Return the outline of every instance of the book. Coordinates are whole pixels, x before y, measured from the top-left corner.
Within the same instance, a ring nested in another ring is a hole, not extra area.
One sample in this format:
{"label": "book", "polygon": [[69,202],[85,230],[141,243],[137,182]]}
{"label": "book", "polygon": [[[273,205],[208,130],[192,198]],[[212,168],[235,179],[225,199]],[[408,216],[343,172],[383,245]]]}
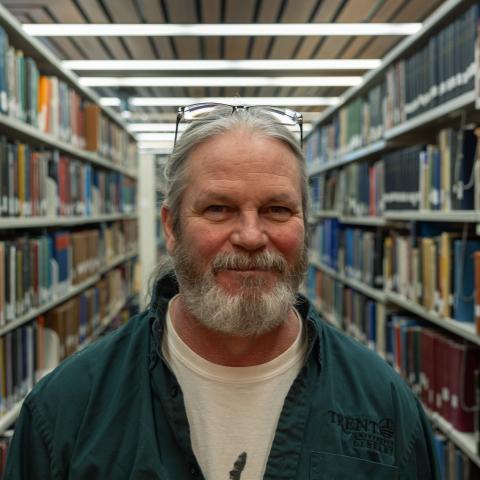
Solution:
{"label": "book", "polygon": [[455,320],[463,322],[474,323],[474,251],[480,251],[480,241],[470,240],[454,240],[454,300],[453,311]]}

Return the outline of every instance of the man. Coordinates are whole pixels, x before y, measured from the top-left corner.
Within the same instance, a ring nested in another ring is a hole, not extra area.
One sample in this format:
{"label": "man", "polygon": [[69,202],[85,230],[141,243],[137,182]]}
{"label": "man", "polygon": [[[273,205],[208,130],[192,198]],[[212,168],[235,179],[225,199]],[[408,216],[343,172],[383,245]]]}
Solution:
{"label": "man", "polygon": [[68,360],[37,385],[26,400],[16,428],[7,466],[6,479],[206,479],[210,480],[303,479],[439,479],[428,424],[418,402],[394,371],[373,353],[322,322],[305,298],[295,295],[306,267],[306,180],[305,165],[299,147],[289,130],[260,109],[222,109],[191,125],[177,144],[167,166],[167,192],[162,214],[167,249],[172,258],[175,274],[168,273],[158,278],[150,308],[122,328]]}

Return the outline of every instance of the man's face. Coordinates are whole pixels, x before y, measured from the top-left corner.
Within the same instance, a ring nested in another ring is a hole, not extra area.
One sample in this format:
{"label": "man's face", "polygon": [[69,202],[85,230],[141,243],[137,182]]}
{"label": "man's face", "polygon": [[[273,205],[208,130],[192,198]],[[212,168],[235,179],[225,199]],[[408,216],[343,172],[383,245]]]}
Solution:
{"label": "man's face", "polygon": [[[187,183],[180,208],[180,235],[173,231],[171,213],[165,210],[163,214],[168,251],[173,257],[182,292],[191,311],[203,324],[229,333],[246,335],[270,330],[285,320],[305,268],[305,238],[298,161],[289,148],[278,140],[262,137],[249,132],[239,131],[217,136],[196,147],[190,154]],[[276,318],[266,321],[265,327],[258,325],[268,316]],[[218,318],[211,324],[211,316]]]}

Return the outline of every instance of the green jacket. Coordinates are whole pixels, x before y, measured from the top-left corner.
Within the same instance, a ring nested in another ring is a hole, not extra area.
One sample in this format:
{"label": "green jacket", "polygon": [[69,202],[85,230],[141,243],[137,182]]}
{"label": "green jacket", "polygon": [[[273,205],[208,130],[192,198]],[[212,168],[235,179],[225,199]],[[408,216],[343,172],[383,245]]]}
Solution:
{"label": "green jacket", "polygon": [[[191,447],[189,428],[179,384],[162,357],[160,345],[168,301],[177,291],[176,281],[166,278],[158,282],[150,309],[131,319],[126,325],[65,361],[54,371],[37,384],[25,401],[15,429],[6,469],[6,480],[44,480],[55,479],[94,480],[190,480],[203,478]],[[358,479],[439,479],[429,425],[418,402],[401,378],[378,356],[322,321],[306,299],[299,297],[297,307],[305,322],[308,336],[308,353],[303,367],[286,397],[263,479],[289,480]]]}

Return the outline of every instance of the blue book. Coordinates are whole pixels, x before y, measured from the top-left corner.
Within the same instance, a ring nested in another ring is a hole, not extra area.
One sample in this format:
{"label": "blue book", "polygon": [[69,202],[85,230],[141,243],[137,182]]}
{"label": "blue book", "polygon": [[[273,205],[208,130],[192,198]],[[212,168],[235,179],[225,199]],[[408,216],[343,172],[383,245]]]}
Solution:
{"label": "blue book", "polygon": [[446,470],[445,466],[446,460],[445,455],[446,443],[446,439],[443,435],[436,433],[434,436],[434,445],[440,473],[440,477],[442,480],[446,480]]}
{"label": "blue book", "polygon": [[54,258],[57,264],[58,270],[58,282],[61,289],[67,288],[69,283],[70,277],[70,233],[65,231],[58,231],[53,234],[53,246]]}
{"label": "blue book", "polygon": [[464,466],[465,458],[463,452],[457,448],[455,450],[455,473],[456,479],[463,480],[464,476]]}
{"label": "blue book", "polygon": [[454,305],[453,307],[454,319],[458,321],[473,323],[474,319],[474,259],[473,255],[475,251],[480,251],[480,241],[468,240],[464,242],[459,239],[454,241]]}
{"label": "blue book", "polygon": [[367,340],[370,346],[374,347],[376,343],[376,314],[377,306],[375,301],[367,301],[367,323],[366,328]]}

